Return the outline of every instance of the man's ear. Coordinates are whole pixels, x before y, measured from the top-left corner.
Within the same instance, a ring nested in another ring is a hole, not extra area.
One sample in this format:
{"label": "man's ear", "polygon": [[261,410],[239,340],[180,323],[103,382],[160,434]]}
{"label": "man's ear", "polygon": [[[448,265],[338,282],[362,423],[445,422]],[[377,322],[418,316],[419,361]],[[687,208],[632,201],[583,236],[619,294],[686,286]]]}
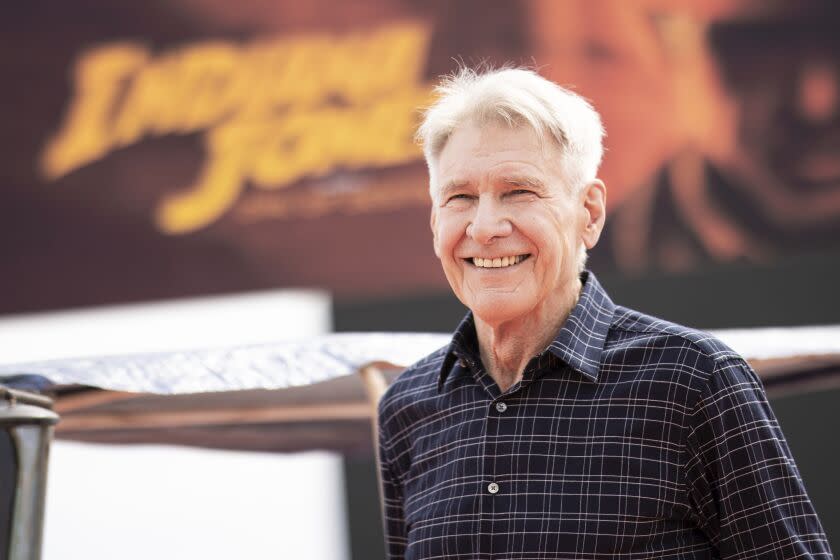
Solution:
{"label": "man's ear", "polygon": [[433,235],[433,246],[435,254],[440,259],[440,253],[438,243],[438,237],[436,223],[437,225],[437,213],[436,209],[433,205],[430,215],[430,227],[432,231]]}
{"label": "man's ear", "polygon": [[582,204],[585,211],[585,219],[581,236],[583,242],[587,249],[592,249],[597,243],[604,226],[606,214],[606,185],[599,179],[594,179],[585,186],[581,194]]}

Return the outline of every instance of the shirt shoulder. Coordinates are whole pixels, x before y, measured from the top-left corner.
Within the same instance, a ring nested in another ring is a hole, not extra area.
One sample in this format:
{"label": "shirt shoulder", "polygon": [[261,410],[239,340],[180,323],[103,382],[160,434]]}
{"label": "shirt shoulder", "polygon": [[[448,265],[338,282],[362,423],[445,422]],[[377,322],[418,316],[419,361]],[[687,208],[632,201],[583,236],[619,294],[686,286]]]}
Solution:
{"label": "shirt shoulder", "polygon": [[678,324],[622,306],[616,306],[610,339],[614,346],[639,346],[648,347],[653,345],[680,348],[705,356],[714,364],[734,359],[742,359],[739,354],[711,333]]}
{"label": "shirt shoulder", "polygon": [[739,354],[713,334],[668,321],[617,305],[605,347],[605,354],[602,358],[602,369],[609,370],[627,371],[627,364],[637,366],[631,369],[639,379],[674,382],[686,388],[695,397],[689,397],[687,404],[696,399],[720,376],[720,372],[730,366],[734,366],[749,370],[749,366]]}
{"label": "shirt shoulder", "polygon": [[644,392],[636,394],[654,395],[660,405],[672,410],[677,423],[684,428],[680,437],[685,437],[694,427],[698,407],[702,408],[710,395],[737,393],[749,389],[752,400],[759,402],[765,399],[763,387],[760,381],[744,358],[713,334],[668,321],[617,305],[602,357],[600,381],[644,387]]}

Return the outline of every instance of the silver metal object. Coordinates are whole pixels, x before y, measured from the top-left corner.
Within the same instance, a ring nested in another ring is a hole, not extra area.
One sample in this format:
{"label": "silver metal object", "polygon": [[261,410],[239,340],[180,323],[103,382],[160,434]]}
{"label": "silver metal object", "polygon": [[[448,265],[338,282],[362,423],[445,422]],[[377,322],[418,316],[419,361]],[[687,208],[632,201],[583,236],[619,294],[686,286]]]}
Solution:
{"label": "silver metal object", "polygon": [[0,387],[0,429],[7,433],[12,442],[13,457],[0,457],[1,461],[13,462],[12,469],[16,474],[12,515],[8,537],[1,540],[8,543],[8,550],[0,550],[0,559],[19,560],[40,560],[41,550],[49,447],[53,433],[53,427],[59,419],[58,415],[48,408],[52,401],[44,397]]}

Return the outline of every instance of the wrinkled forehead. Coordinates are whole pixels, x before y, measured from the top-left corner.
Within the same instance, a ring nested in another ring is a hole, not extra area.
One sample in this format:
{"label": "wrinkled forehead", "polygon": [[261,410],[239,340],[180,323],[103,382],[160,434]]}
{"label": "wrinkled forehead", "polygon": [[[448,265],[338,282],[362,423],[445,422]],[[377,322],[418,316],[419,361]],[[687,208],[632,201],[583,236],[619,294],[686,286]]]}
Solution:
{"label": "wrinkled forehead", "polygon": [[516,123],[495,120],[486,122],[471,120],[456,127],[449,135],[438,156],[438,172],[443,175],[480,171],[489,167],[528,168],[547,174],[562,172],[562,153],[559,146],[528,124]]}
{"label": "wrinkled forehead", "polygon": [[447,134],[439,140],[439,144],[436,148],[436,154],[438,158],[454,136],[465,129],[486,131],[490,134],[504,135],[505,134],[518,135],[526,134],[534,139],[535,147],[548,156],[553,150],[562,151],[562,147],[545,128],[536,125],[517,114],[503,115],[496,112],[488,112],[469,116],[459,123]]}

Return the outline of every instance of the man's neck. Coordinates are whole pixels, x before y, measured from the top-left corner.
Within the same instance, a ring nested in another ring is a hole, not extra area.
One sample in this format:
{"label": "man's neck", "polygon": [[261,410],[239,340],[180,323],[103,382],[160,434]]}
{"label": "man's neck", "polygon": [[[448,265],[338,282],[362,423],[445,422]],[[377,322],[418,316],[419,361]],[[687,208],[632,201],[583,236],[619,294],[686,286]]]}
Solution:
{"label": "man's neck", "polygon": [[545,305],[524,316],[511,321],[492,325],[482,321],[480,317],[475,316],[476,332],[482,363],[503,393],[522,378],[523,372],[529,361],[548,347],[564,324],[579,298],[582,286],[578,279],[569,290],[559,294]]}

